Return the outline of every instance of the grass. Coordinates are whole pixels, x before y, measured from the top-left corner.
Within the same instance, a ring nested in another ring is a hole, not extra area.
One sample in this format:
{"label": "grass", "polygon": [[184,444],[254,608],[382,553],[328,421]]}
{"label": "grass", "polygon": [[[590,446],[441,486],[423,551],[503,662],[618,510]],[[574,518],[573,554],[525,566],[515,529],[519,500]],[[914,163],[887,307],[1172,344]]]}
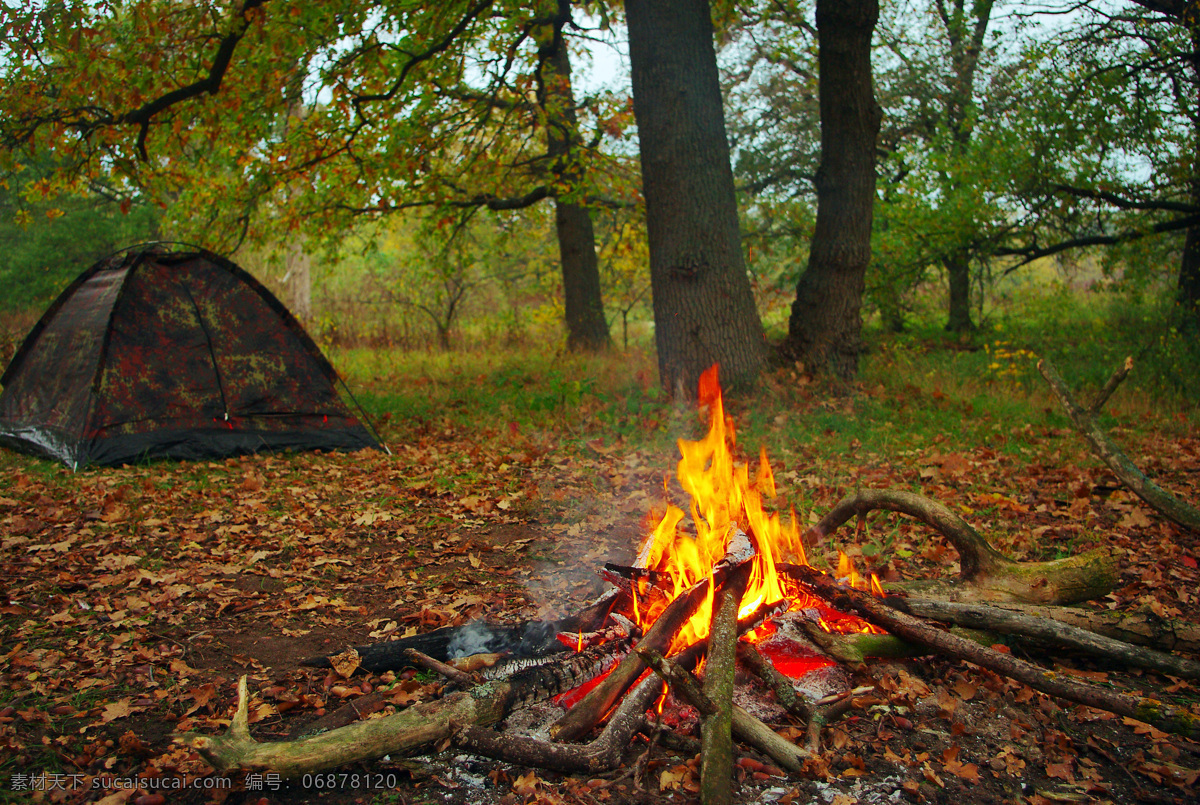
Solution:
{"label": "grass", "polygon": [[[1134,325],[1150,314],[1144,309],[1124,310],[1126,325],[1114,326],[1110,301],[1102,298],[1084,305],[1053,294],[1023,310],[1026,320],[1007,319],[964,338],[950,337],[930,325],[899,335],[868,329],[859,382],[849,387],[820,380],[812,384],[785,371],[768,377],[749,395],[729,401],[745,445],[765,443],[776,449],[836,452],[892,453],[938,446],[946,451],[984,443],[1012,453],[1028,446],[1032,431],[1070,427],[1067,418],[1034,366],[1039,355],[1051,355],[1064,375],[1086,398],[1151,330]],[[372,418],[385,422],[388,439],[419,439],[422,431],[452,429],[476,439],[520,441],[534,435],[553,434],[556,441],[627,440],[652,449],[694,432],[692,417],[677,409],[658,389],[652,355],[639,351],[583,356],[536,350],[493,349],[448,353],[349,350],[332,355]],[[1139,365],[1106,410],[1106,426],[1191,428],[1200,420],[1196,399],[1171,378],[1196,378],[1178,351],[1142,347]],[[1177,347],[1170,338],[1154,343]],[[1065,333],[1080,334],[1067,343]]]}

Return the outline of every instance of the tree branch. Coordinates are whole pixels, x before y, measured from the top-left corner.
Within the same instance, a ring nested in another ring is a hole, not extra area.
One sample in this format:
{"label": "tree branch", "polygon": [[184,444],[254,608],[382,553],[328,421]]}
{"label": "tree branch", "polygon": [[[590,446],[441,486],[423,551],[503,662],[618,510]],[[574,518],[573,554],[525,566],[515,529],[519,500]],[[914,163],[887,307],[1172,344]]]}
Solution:
{"label": "tree branch", "polygon": [[146,142],[150,126],[154,116],[178,103],[204,94],[215,95],[218,91],[231,62],[234,51],[239,41],[243,38],[251,23],[251,11],[265,4],[269,0],[245,0],[237,15],[240,21],[233,30],[221,39],[209,72],[204,78],[170,92],[144,104],[137,109],[123,115],[117,120],[118,124],[125,123],[136,124],[140,127],[137,139],[137,150],[141,161],[148,161]]}
{"label": "tree branch", "polygon": [[1115,245],[1159,234],[1189,229],[1200,224],[1200,213],[1168,221],[1160,222],[1146,229],[1130,229],[1114,235],[1099,235],[1074,238],[1046,247],[999,247],[992,253],[997,256],[1014,256],[1022,258],[1020,262],[1004,271],[1006,275],[1035,260],[1077,248],[1101,245]]}
{"label": "tree branch", "polygon": [[927,646],[940,653],[970,662],[1014,679],[1043,693],[1145,722],[1163,731],[1194,738],[1200,736],[1200,720],[1185,709],[1168,705],[1152,698],[1122,694],[1074,681],[1056,672],[948,633],[894,609],[868,594],[838,585],[826,575],[810,567],[798,566],[788,574],[807,585],[839,611],[852,612],[898,637]]}
{"label": "tree branch", "polygon": [[1200,209],[1194,204],[1164,200],[1139,201],[1125,198],[1114,193],[1093,188],[1084,188],[1063,184],[1053,184],[1053,189],[1078,197],[1103,201],[1120,209],[1156,211],[1170,211],[1193,215],[1200,213]]}
{"label": "tree branch", "polygon": [[[1075,428],[1089,444],[1094,455],[1103,461],[1126,486],[1151,507],[1177,524],[1194,532],[1200,533],[1200,511],[1179,499],[1150,480],[1108,437],[1095,423],[1092,410],[1085,409],[1076,402],[1067,386],[1050,360],[1043,357],[1038,363],[1038,368],[1065,409]],[[1099,400],[1093,407],[1096,411],[1104,400]]]}

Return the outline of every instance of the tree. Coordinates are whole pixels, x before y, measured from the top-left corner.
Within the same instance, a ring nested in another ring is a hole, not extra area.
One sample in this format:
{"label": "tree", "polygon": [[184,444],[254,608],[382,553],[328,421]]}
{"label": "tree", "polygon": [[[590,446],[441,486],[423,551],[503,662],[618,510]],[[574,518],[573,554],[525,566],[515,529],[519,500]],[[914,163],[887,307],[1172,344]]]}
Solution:
{"label": "tree", "polygon": [[1089,148],[1101,158],[1073,172],[1066,169],[1041,188],[1047,201],[1044,225],[1022,241],[998,251],[1028,261],[1078,248],[1120,245],[1150,237],[1184,234],[1177,252],[1176,299],[1192,326],[1200,326],[1200,5],[1194,0],[1134,0],[1118,6],[1093,1],[1052,6],[1046,10],[1073,15],[1074,23],[1057,34],[1062,46],[1051,55],[1055,60],[1048,78],[1070,75],[1071,90],[1060,95],[1059,114],[1096,120]]}
{"label": "tree", "polygon": [[11,171],[0,175],[0,310],[39,312],[81,272],[96,261],[132,244],[157,239],[160,207],[136,202],[115,188],[98,186],[83,194],[59,198],[53,189],[54,164],[47,157],[15,165]]}
{"label": "tree", "polygon": [[700,374],[714,363],[720,363],[723,383],[735,386],[753,381],[763,366],[766,354],[764,335],[751,292],[741,248],[736,201],[725,128],[709,6],[707,0],[625,0],[635,112],[639,137],[660,379],[666,390],[687,398],[695,395]]}
{"label": "tree", "polygon": [[[950,67],[943,105],[943,117],[952,150],[951,155],[961,160],[971,139],[976,106],[975,83],[993,6],[993,0],[974,0],[970,12],[966,8],[966,0],[937,0],[936,6],[938,17],[945,31]],[[975,328],[970,311],[970,297],[972,248],[970,243],[956,243],[941,257],[949,282],[949,298],[947,331],[962,332]],[[952,196],[963,190],[963,178],[949,171],[944,177],[947,195]]]}
{"label": "tree", "polygon": [[582,162],[571,154],[582,148],[571,82],[571,69],[564,28],[571,20],[570,0],[555,0],[556,7],[550,24],[541,26],[536,35],[539,40],[537,80],[538,101],[546,117],[547,156],[551,161],[551,171],[561,188],[555,198],[556,226],[562,271],[568,343],[570,349],[594,351],[606,348],[611,343],[602,300],[596,239],[588,207],[568,198],[577,194],[584,177]]}
{"label": "tree", "polygon": [[[595,154],[611,123],[600,119],[605,104],[597,100],[589,113],[597,134],[587,142],[580,136],[563,32],[569,21],[569,5],[552,1],[533,11],[503,0],[458,0],[443,4],[291,3],[243,0],[233,8],[213,0],[184,4],[140,0],[118,6],[69,1],[44,8],[33,5],[6,15],[0,144],[6,152],[45,148],[60,154],[72,180],[85,182],[105,173],[117,174],[168,206],[168,219],[180,236],[229,252],[246,238],[267,240],[298,231],[333,238],[358,217],[376,217],[420,205],[452,213],[475,208],[512,209],[564,195],[563,256],[566,285],[572,344],[589,347],[606,341],[592,243],[579,208],[588,195],[590,176],[606,163]],[[299,100],[309,107],[303,116],[290,115]]]}
{"label": "tree", "polygon": [[845,379],[855,376],[861,344],[861,303],[866,269],[870,259],[872,216],[875,186],[875,141],[882,114],[874,99],[870,55],[872,35],[879,14],[878,0],[817,0],[816,13],[819,47],[819,94],[821,118],[821,160],[816,177],[818,208],[808,267],[798,281],[786,339],[780,351],[788,359],[803,362],[806,368],[829,371]]}

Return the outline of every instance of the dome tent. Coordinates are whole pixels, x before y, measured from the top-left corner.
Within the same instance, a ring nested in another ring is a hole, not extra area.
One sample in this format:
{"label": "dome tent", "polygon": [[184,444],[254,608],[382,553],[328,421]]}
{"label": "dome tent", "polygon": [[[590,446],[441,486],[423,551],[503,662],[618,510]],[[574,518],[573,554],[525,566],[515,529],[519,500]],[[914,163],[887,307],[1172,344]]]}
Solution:
{"label": "dome tent", "polygon": [[53,303],[28,335],[0,379],[0,444],[57,459],[76,469],[89,463],[113,465],[155,457],[199,459],[283,449],[353,450],[382,447],[376,437],[355,417],[339,393],[337,373],[299,323],[263,285],[230,261],[202,249],[172,252],[157,243],[102,260],[83,273]]}

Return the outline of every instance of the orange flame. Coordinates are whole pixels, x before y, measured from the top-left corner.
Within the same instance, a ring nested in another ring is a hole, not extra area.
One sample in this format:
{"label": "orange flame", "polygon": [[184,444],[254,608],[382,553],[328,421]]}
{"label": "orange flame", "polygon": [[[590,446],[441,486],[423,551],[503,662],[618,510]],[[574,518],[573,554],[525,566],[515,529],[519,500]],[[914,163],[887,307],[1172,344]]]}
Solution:
{"label": "orange flame", "polygon": [[[799,592],[776,572],[778,562],[807,563],[798,522],[794,511],[786,523],[764,509],[763,501],[776,495],[775,481],[764,449],[752,482],[748,465],[735,463],[731,450],[734,440],[732,422],[725,416],[716,365],[700,376],[699,400],[708,410],[710,425],[707,434],[700,441],[678,440],[681,457],[677,469],[678,480],[690,498],[690,512],[694,535],[684,534],[680,528],[686,513],[671,504],[640,550],[637,565],[662,573],[670,579],[670,600],[710,575],[743,534],[754,551],[751,575],[738,615],[745,618],[761,605],[796,598]],[[707,599],[676,637],[675,648],[706,638],[711,620],[712,585]],[[666,604],[642,600],[640,611],[635,599],[635,621],[647,628]],[[849,577],[854,587],[867,588],[848,557],[840,554],[838,577]]]}

